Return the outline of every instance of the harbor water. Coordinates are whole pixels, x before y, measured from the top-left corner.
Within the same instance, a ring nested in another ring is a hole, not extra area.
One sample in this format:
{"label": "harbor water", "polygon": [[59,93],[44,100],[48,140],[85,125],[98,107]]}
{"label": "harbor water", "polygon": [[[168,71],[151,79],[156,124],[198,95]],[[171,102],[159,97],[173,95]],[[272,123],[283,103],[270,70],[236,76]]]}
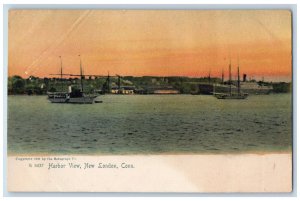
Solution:
{"label": "harbor water", "polygon": [[45,96],[8,96],[8,154],[137,154],[181,154],[265,152],[290,151],[292,142],[292,121],[291,94],[274,94],[272,95],[250,96],[245,100],[220,100],[211,96],[197,95],[105,95],[98,97],[104,103],[82,105],[70,104],[58,104],[50,103]]}

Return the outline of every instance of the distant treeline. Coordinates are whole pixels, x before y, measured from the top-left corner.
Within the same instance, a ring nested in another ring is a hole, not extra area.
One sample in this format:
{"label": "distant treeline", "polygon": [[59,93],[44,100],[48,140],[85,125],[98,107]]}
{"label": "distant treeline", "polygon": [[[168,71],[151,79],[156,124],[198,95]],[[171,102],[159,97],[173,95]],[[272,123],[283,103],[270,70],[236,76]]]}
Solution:
{"label": "distant treeline", "polygon": [[274,83],[272,84],[273,88],[273,92],[276,93],[288,93],[292,91],[291,83],[279,82],[281,83]]}
{"label": "distant treeline", "polygon": [[[112,87],[123,86],[134,86],[137,90],[141,90],[150,87],[171,87],[177,90],[181,93],[185,94],[189,94],[197,89],[197,84],[204,83],[222,83],[221,79],[217,78],[204,77],[200,78],[178,77],[167,77],[145,76],[141,77],[127,76],[121,77],[106,77],[97,78],[87,77],[83,79],[84,92],[108,92]],[[25,94],[32,95],[30,94],[42,95],[48,92],[63,91],[67,91],[69,84],[76,88],[80,88],[80,78],[42,78],[31,76],[27,78],[23,78],[20,76],[16,75],[8,78],[8,94]],[[256,83],[260,85],[273,85],[273,93],[287,93],[291,91],[291,83],[279,82],[274,83],[270,82],[263,82],[261,81]],[[251,80],[250,82],[256,82],[255,80]]]}

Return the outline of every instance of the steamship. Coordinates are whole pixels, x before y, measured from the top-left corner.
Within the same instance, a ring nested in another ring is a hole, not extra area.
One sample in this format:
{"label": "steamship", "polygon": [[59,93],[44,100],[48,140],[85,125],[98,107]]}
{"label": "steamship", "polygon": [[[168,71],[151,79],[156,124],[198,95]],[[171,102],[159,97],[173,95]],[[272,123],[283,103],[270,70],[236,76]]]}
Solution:
{"label": "steamship", "polygon": [[80,104],[90,104],[94,103],[95,99],[96,99],[97,95],[93,94],[88,94],[84,92],[83,81],[84,76],[82,72],[82,66],[81,57],[80,60],[80,75],[67,74],[63,74],[62,68],[62,60],[60,56],[61,64],[60,74],[56,74],[54,75],[59,75],[61,76],[61,80],[64,75],[73,76],[80,76],[80,81],[81,89],[72,89],[72,86],[69,86],[67,92],[47,92],[48,98],[48,100],[52,103],[61,103]]}

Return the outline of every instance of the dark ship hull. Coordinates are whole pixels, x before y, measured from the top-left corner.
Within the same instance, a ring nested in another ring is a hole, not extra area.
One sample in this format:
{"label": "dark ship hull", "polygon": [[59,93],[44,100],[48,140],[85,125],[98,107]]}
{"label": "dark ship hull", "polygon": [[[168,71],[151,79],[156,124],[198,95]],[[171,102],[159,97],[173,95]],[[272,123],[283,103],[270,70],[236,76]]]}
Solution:
{"label": "dark ship hull", "polygon": [[248,96],[248,94],[224,94],[220,93],[218,94],[214,94],[214,96],[218,99],[246,99]]}

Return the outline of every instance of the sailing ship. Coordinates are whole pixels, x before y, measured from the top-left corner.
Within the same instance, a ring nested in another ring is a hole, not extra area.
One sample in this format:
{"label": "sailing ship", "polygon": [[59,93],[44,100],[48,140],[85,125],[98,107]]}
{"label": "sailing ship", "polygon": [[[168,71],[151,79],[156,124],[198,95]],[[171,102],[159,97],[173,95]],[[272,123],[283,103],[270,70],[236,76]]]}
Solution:
{"label": "sailing ship", "polygon": [[63,82],[62,85],[62,91],[60,92],[49,92],[47,93],[48,97],[48,100],[52,103],[63,103],[82,104],[90,104],[94,103],[97,96],[98,95],[84,93],[83,81],[84,77],[82,69],[82,64],[80,55],[79,54],[80,60],[80,75],[67,74],[63,74],[62,67],[62,60],[60,56],[61,66],[60,73],[61,79],[61,81],[64,75],[73,76],[80,76],[80,83],[81,89],[79,89],[73,90],[71,85],[68,88],[68,92],[64,92],[63,89]]}
{"label": "sailing ship", "polygon": [[[245,99],[249,96],[248,95],[247,93],[242,93],[241,90],[240,81],[239,64],[238,65],[238,74],[237,89],[237,93],[233,93],[232,91],[232,87],[231,70],[231,62],[230,60],[229,69],[229,93],[215,93],[215,90],[213,93],[216,98],[221,99]],[[223,79],[223,71],[222,73],[222,81]]]}

